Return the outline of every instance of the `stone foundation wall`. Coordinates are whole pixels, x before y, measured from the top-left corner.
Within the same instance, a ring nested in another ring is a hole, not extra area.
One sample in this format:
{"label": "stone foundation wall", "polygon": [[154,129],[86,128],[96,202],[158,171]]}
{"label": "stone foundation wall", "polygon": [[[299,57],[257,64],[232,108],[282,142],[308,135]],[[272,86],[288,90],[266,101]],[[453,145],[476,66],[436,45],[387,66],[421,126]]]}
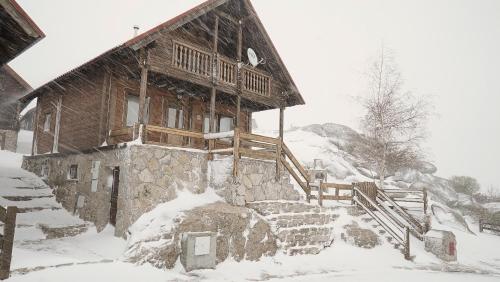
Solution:
{"label": "stone foundation wall", "polygon": [[[298,200],[300,196],[290,183],[290,176],[286,171],[282,171],[281,176],[277,180],[275,163],[248,159],[240,159],[240,177],[236,182],[232,175],[233,157],[208,162],[206,151],[175,149],[157,146],[129,144],[120,148],[109,148],[87,153],[39,155],[32,157],[25,157],[22,167],[42,177],[42,167],[47,166],[47,183],[53,188],[57,199],[68,211],[77,213],[82,219],[95,223],[98,230],[103,229],[109,221],[110,202],[113,178],[111,173],[116,166],[120,168],[116,224],[115,232],[117,236],[124,236],[129,226],[143,214],[151,210],[158,204],[176,199],[176,192],[185,190],[195,194],[203,193],[210,184],[229,204],[243,206],[248,202],[267,200]],[[97,189],[92,190],[92,166],[94,161],[100,161]],[[69,179],[68,175],[71,165],[78,165],[78,179]]]}
{"label": "stone foundation wall", "polygon": [[18,132],[14,130],[0,130],[0,149],[4,150],[8,150],[16,153],[17,147]]}
{"label": "stone foundation wall", "polygon": [[[156,146],[132,145],[127,147],[80,154],[63,154],[41,155],[25,158],[23,162],[23,168],[34,173],[43,178],[54,190],[57,201],[61,203],[65,209],[78,215],[83,219],[94,223],[98,230],[102,230],[109,222],[111,192],[112,182],[112,170],[116,167],[120,168],[117,219],[115,232],[117,236],[124,236],[129,226],[144,213],[149,211],[159,204],[176,198],[176,190],[187,190],[193,193],[204,193],[207,186],[207,161],[206,153],[202,151],[192,151],[169,149]],[[100,161],[97,190],[92,192],[92,167],[93,161]],[[68,179],[70,165],[78,165],[78,179]],[[42,176],[42,166],[47,166],[47,177]],[[82,206],[78,207],[77,202],[79,197],[83,202]]]}
{"label": "stone foundation wall", "polygon": [[176,198],[176,190],[187,190],[196,194],[202,193],[206,191],[207,183],[207,155],[205,151],[192,150],[170,149],[158,146],[147,146],[137,145],[130,147],[129,152],[130,156],[127,160],[127,181],[126,185],[121,185],[121,194],[118,204],[118,214],[117,218],[123,219],[117,222],[116,231],[119,235],[125,233],[128,227],[140,217],[144,213],[153,209],[157,204],[170,201]]}
{"label": "stone foundation wall", "polygon": [[[115,167],[120,167],[120,188],[123,188],[127,176],[126,171],[123,167],[123,163],[129,158],[128,153],[128,148],[106,150],[85,154],[63,154],[41,155],[30,157],[25,157],[23,163],[23,168],[40,176],[53,188],[56,196],[56,200],[62,204],[65,209],[78,215],[83,219],[94,223],[98,230],[102,230],[109,222],[109,215],[112,178],[112,169]],[[100,161],[100,167],[99,171],[96,191],[92,191],[92,181],[91,170],[93,161]],[[77,179],[69,179],[68,173],[71,165],[77,165]],[[77,207],[77,201],[80,196],[83,202],[83,206]],[[47,171],[46,176],[42,175],[42,167],[47,166]]]}
{"label": "stone foundation wall", "polygon": [[210,184],[228,203],[239,206],[256,201],[273,200],[300,200],[300,194],[293,188],[288,171],[282,170],[278,179],[276,176],[276,166],[275,162],[241,158],[239,165],[239,178],[235,179],[232,175],[232,167],[233,157],[228,157],[219,159],[210,162],[211,169]]}

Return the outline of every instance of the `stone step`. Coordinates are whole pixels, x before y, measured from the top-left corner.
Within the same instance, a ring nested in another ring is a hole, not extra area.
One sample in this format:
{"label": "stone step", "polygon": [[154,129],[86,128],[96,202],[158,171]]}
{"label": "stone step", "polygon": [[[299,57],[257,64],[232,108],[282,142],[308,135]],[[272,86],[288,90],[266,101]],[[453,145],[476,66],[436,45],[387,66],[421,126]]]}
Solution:
{"label": "stone step", "polygon": [[30,201],[34,199],[49,198],[54,198],[54,195],[43,195],[39,196],[2,196],[2,198],[3,198],[10,201]]}
{"label": "stone step", "polygon": [[326,247],[331,245],[333,241],[333,230],[332,223],[338,218],[337,214],[333,213],[334,209],[328,208],[324,208],[314,205],[299,202],[277,201],[258,202],[248,203],[247,206],[255,210],[269,222],[277,236],[280,248],[288,255],[309,254],[316,254]]}
{"label": "stone step", "polygon": [[53,227],[42,224],[37,225],[46,236],[46,239],[51,239],[76,236],[87,231],[89,227],[85,224],[76,225],[60,227]]}

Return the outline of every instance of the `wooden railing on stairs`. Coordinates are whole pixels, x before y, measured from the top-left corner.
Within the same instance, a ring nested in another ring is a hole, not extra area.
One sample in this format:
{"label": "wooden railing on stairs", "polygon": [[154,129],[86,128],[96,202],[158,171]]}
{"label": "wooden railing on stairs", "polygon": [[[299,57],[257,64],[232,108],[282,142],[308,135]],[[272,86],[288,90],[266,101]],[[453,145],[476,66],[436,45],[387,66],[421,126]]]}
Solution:
{"label": "wooden railing on stairs", "polygon": [[[385,229],[387,233],[391,235],[397,242],[403,246],[403,253],[406,260],[410,259],[410,228],[403,223],[402,221],[375,202],[372,198],[367,195],[357,187],[355,185],[354,190],[354,194],[353,201],[366,212]],[[365,203],[369,203],[371,207],[370,207]]]}

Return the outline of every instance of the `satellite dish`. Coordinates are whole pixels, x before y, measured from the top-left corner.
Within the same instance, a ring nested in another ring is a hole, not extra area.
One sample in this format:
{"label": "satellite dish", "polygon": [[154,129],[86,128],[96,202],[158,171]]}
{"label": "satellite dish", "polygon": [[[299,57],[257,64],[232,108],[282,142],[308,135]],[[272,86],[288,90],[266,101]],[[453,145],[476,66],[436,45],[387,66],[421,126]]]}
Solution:
{"label": "satellite dish", "polygon": [[258,57],[257,56],[254,50],[250,48],[248,48],[247,51],[247,56],[250,63],[253,67],[256,67],[259,63]]}

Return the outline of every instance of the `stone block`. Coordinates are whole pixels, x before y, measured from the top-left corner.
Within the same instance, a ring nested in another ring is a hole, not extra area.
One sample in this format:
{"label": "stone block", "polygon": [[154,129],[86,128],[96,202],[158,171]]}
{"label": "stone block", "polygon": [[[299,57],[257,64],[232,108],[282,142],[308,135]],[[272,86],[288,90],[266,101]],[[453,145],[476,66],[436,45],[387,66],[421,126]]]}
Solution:
{"label": "stone block", "polygon": [[455,236],[451,231],[437,230],[434,229],[427,232],[424,236],[424,240],[425,250],[432,253],[442,260],[447,261],[457,261],[456,240]]}

